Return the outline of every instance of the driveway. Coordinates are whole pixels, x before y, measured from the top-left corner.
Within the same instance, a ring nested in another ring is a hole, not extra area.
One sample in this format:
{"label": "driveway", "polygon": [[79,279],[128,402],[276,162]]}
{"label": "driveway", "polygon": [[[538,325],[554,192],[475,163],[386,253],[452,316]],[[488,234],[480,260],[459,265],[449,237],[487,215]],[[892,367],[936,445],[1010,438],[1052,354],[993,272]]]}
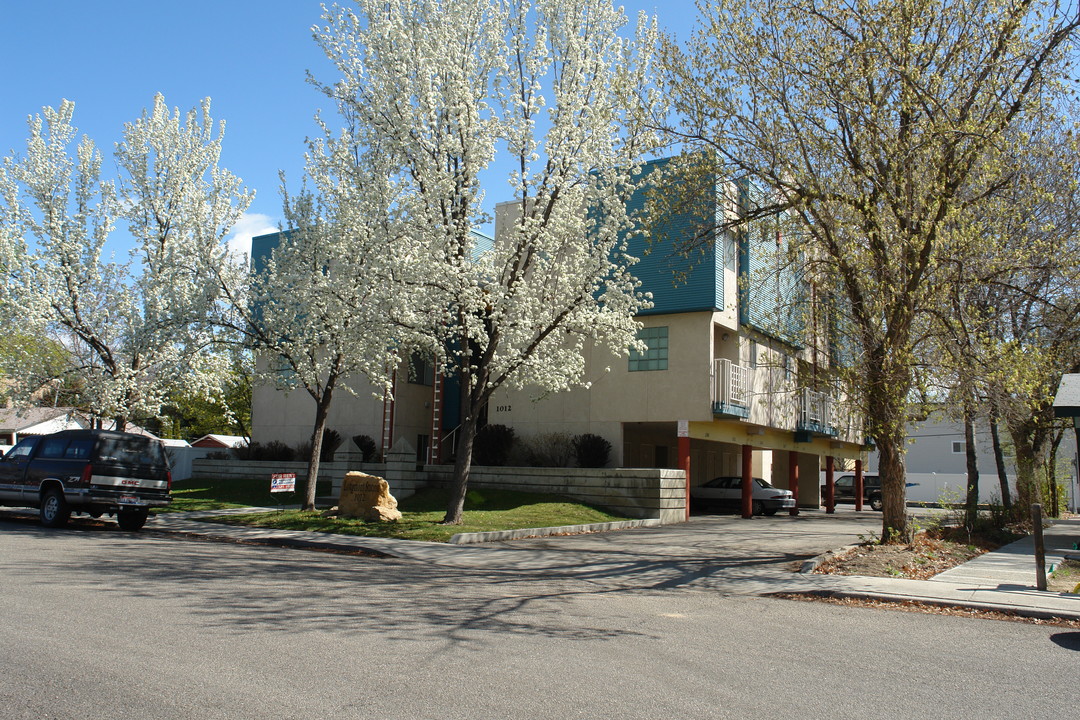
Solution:
{"label": "driveway", "polygon": [[748,520],[736,515],[698,515],[686,523],[605,533],[501,542],[491,549],[511,560],[513,551],[534,555],[534,563],[542,557],[551,572],[589,578],[605,587],[662,589],[689,586],[734,594],[755,594],[765,589],[767,579],[790,572],[808,558],[859,541],[861,537],[881,533],[881,513],[839,509],[832,516],[821,510],[803,510],[799,516],[756,517]]}

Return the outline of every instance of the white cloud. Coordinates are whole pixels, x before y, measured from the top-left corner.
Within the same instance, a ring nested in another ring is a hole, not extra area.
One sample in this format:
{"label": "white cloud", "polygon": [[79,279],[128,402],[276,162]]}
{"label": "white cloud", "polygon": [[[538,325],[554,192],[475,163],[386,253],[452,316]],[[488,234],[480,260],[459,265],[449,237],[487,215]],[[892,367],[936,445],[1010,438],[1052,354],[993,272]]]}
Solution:
{"label": "white cloud", "polygon": [[273,218],[265,214],[253,213],[244,213],[232,229],[226,241],[231,255],[236,256],[250,257],[251,251],[251,241],[253,237],[276,232],[279,230]]}

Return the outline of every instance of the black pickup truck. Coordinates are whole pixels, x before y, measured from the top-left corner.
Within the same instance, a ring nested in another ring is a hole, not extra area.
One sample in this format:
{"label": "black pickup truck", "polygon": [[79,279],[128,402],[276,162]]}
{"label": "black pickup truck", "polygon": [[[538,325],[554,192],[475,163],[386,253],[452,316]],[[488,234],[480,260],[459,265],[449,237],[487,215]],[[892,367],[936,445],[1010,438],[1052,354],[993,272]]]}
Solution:
{"label": "black pickup truck", "polygon": [[[882,496],[879,476],[875,474],[863,474],[863,500],[874,510],[879,512],[882,508]],[[838,476],[835,480],[835,502],[854,503],[855,499],[855,474],[847,473]],[[823,499],[826,495],[826,487],[823,483],[821,487],[821,495]]]}
{"label": "black pickup truck", "polygon": [[84,512],[95,518],[105,514],[115,515],[121,528],[134,531],[143,528],[151,507],[170,503],[171,476],[164,448],[160,441],[140,435],[100,430],[67,430],[48,435],[24,437],[5,454],[0,462],[0,505],[38,508],[41,523],[48,527],[63,527],[73,512]]}

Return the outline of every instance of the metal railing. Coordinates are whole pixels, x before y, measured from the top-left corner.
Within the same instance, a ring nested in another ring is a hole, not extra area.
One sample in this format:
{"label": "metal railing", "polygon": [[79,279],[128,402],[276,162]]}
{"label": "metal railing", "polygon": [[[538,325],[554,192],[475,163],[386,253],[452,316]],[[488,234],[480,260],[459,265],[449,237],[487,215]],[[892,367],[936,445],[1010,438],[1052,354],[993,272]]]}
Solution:
{"label": "metal railing", "polygon": [[835,434],[835,399],[827,393],[819,392],[804,388],[799,393],[799,403],[798,428],[804,430],[809,430],[825,434]]}
{"label": "metal railing", "polygon": [[713,369],[711,377],[712,400],[715,412],[719,413],[740,415],[745,418],[749,411],[752,383],[752,372],[750,368],[738,365],[727,359],[715,359],[713,363]]}

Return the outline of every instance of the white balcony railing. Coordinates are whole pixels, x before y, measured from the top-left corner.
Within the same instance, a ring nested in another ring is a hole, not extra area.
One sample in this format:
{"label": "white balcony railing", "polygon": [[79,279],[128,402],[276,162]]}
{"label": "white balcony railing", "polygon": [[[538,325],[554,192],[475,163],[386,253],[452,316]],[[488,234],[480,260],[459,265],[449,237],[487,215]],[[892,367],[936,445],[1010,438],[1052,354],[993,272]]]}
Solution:
{"label": "white balcony railing", "polygon": [[835,434],[835,420],[834,416],[835,402],[833,397],[829,394],[815,391],[806,388],[799,391],[799,406],[798,429],[827,434]]}
{"label": "white balcony railing", "polygon": [[744,417],[748,416],[752,383],[752,369],[735,364],[728,359],[715,359],[713,363],[713,370],[711,379],[712,389],[712,400],[715,413],[738,415]]}

